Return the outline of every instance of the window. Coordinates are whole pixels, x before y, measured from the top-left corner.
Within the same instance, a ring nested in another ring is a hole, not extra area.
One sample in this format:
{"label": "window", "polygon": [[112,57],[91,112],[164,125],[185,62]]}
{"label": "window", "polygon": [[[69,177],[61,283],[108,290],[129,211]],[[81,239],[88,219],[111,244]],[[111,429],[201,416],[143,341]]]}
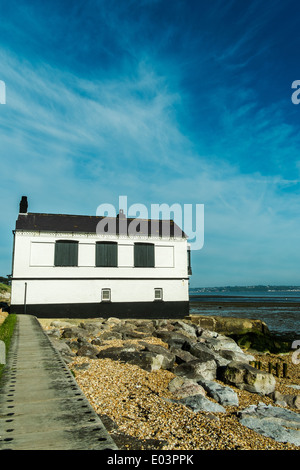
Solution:
{"label": "window", "polygon": [[155,288],[154,291],[154,300],[163,300],[163,289],[161,288]]}
{"label": "window", "polygon": [[105,288],[103,290],[102,288],[101,296],[101,300],[105,302],[105,301],[107,302],[111,301],[111,289]]}
{"label": "window", "polygon": [[134,266],[137,267],[154,267],[154,244],[146,243],[135,243],[134,246]]}
{"label": "window", "polygon": [[55,244],[55,253],[54,266],[78,266],[78,241],[62,240],[58,240]]}
{"label": "window", "polygon": [[118,246],[116,242],[97,242],[96,245],[96,267],[117,267],[118,265],[118,255],[117,257]]}

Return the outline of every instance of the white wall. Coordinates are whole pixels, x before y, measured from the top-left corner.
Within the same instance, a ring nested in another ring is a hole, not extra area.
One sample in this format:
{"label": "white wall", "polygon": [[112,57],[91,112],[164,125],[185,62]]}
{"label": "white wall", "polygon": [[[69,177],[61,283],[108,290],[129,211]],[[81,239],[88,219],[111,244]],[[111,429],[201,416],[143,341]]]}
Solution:
{"label": "white wall", "polygon": [[27,285],[26,292],[26,304],[41,304],[56,303],[60,304],[69,303],[88,303],[101,302],[101,292],[102,288],[107,288],[111,289],[111,302],[150,302],[154,301],[154,288],[163,288],[163,301],[188,301],[188,280],[119,280],[109,279],[107,280],[18,280],[14,281],[13,295],[11,303],[15,305],[24,303],[25,281]]}
{"label": "white wall", "polygon": [[[110,288],[112,292],[112,301],[154,301],[154,288],[162,287],[164,291],[164,300],[188,300],[187,243],[186,239],[149,239],[145,240],[121,237],[109,237],[110,241],[118,241],[118,267],[95,267],[95,243],[101,239],[95,235],[87,234],[63,234],[15,232],[15,245],[11,304],[24,304],[24,286],[27,281],[27,303],[52,303],[97,302],[101,300],[101,288]],[[54,267],[54,260],[55,242],[58,239],[70,239],[79,241],[78,254],[78,267]],[[134,268],[134,241],[146,241],[155,243],[155,268]]]}

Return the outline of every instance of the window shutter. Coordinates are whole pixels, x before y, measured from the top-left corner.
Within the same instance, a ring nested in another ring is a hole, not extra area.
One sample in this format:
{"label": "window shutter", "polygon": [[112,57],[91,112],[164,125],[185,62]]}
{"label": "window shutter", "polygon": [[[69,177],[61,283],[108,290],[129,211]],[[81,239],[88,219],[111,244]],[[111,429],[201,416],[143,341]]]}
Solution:
{"label": "window shutter", "polygon": [[96,245],[96,266],[99,267],[117,267],[118,263],[117,256],[117,243],[115,242],[97,242]]}
{"label": "window shutter", "polygon": [[134,247],[134,266],[137,267],[154,267],[154,244],[140,243],[136,243]]}
{"label": "window shutter", "polygon": [[55,246],[55,255],[54,266],[78,266],[78,241],[73,241],[57,240]]}

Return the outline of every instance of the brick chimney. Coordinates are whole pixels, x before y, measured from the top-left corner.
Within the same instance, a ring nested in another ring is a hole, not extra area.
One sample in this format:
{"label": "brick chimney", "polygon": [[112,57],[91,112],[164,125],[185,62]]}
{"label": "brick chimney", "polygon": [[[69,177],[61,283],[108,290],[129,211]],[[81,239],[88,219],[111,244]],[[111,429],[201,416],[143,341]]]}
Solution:
{"label": "brick chimney", "polygon": [[22,214],[27,214],[28,207],[28,203],[27,198],[26,196],[22,196],[20,203],[19,209],[19,213]]}

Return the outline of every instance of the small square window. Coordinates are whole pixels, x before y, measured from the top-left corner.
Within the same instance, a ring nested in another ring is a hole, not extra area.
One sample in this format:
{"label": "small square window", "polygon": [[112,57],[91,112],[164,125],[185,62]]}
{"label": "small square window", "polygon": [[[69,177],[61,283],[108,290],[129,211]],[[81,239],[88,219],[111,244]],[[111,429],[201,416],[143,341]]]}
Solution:
{"label": "small square window", "polygon": [[154,291],[154,299],[157,300],[162,300],[163,298],[163,289],[161,288],[155,288]]}
{"label": "small square window", "polygon": [[107,289],[102,289],[101,298],[101,300],[105,302],[105,301],[107,302],[111,301],[111,289],[109,289],[105,288]]}

